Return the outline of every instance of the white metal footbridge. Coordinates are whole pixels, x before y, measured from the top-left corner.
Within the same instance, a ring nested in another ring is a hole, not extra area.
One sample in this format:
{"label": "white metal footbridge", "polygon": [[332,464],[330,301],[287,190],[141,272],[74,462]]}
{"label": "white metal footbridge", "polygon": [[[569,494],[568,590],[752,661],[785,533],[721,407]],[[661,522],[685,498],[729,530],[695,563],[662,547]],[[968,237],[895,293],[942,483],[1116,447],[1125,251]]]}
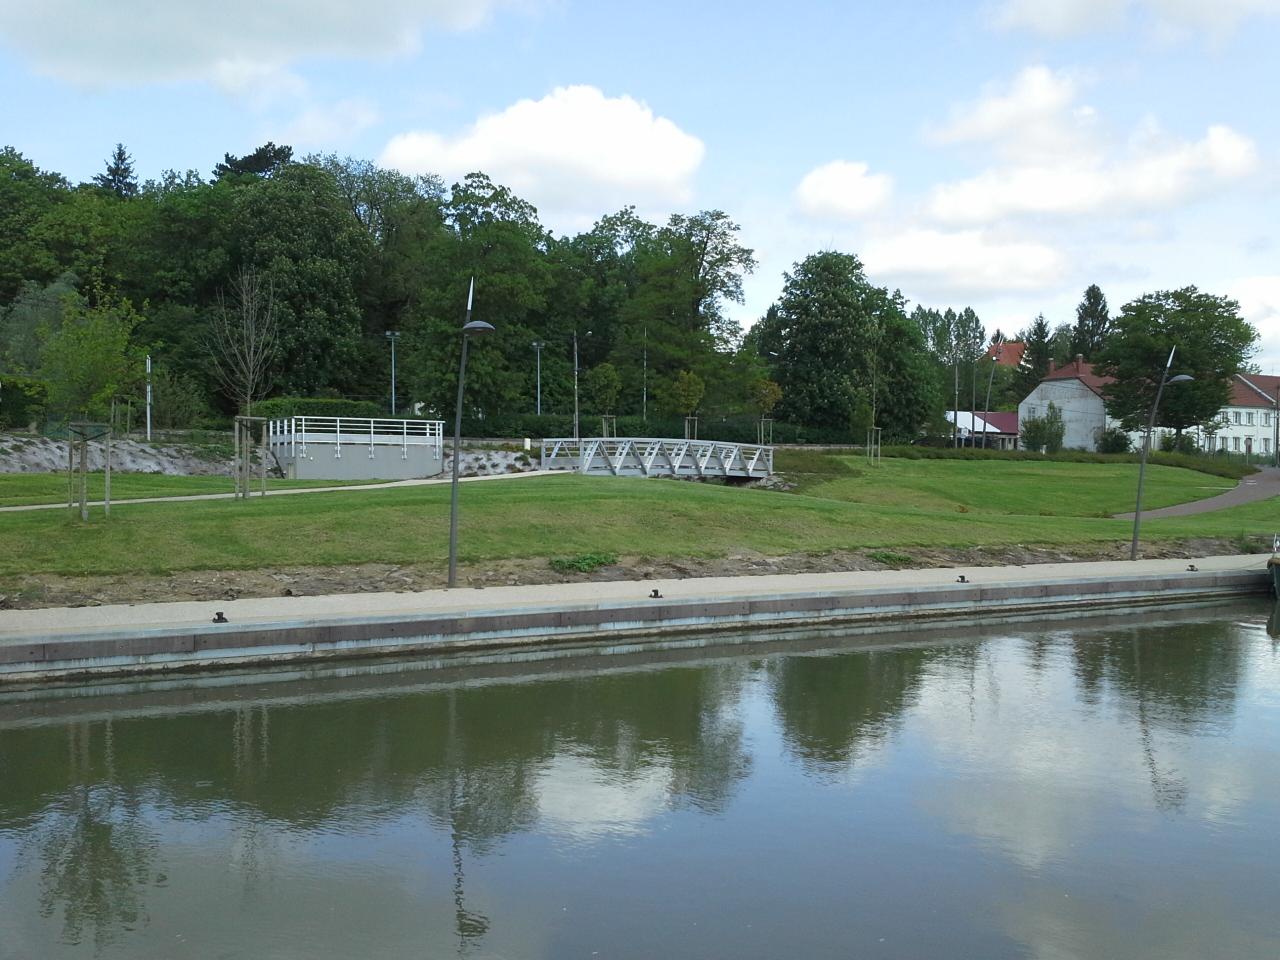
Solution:
{"label": "white metal footbridge", "polygon": [[765,478],[773,472],[773,447],[717,441],[652,438],[548,438],[541,442],[541,463],[543,469],[572,470],[586,474],[625,476],[657,476],[703,478]]}

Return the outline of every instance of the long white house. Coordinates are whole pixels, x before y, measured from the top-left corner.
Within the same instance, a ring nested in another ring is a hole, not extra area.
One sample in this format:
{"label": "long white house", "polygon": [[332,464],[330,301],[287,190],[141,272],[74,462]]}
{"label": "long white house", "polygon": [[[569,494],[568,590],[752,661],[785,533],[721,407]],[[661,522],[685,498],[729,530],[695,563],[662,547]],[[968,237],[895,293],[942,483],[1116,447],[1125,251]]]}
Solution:
{"label": "long white house", "polygon": [[[1201,448],[1243,454],[1248,453],[1259,458],[1274,458],[1280,421],[1280,377],[1238,373],[1232,380],[1230,401],[1213,424],[1191,431]],[[1060,368],[1053,368],[1019,405],[1019,423],[1025,423],[1028,418],[1043,416],[1051,402],[1061,411],[1065,425],[1064,448],[1096,451],[1102,431],[1120,425],[1107,415],[1103,399],[1104,388],[1112,379],[1096,374],[1090,364],[1077,357],[1075,361]],[[1135,447],[1141,440],[1141,433],[1131,433]]]}

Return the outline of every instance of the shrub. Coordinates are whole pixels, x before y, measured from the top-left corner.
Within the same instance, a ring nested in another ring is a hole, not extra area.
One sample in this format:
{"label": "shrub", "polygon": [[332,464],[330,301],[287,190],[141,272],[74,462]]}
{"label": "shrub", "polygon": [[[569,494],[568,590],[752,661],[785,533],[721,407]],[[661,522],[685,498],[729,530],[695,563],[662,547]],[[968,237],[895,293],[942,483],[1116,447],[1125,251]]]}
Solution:
{"label": "shrub", "polygon": [[1197,454],[1199,450],[1194,438],[1189,434],[1184,433],[1180,436],[1173,433],[1163,433],[1160,438],[1159,448],[1162,452],[1169,453],[1175,452],[1186,454]]}
{"label": "shrub", "polygon": [[1028,417],[1023,420],[1021,427],[1021,444],[1028,449],[1038,451],[1043,450],[1048,453],[1057,453],[1062,449],[1065,432],[1065,424],[1061,412],[1054,403],[1050,403],[1044,417]]}
{"label": "shrub", "polygon": [[255,404],[252,411],[253,415],[273,419],[297,416],[370,418],[384,418],[388,416],[387,411],[378,402],[319,397],[306,398],[300,397],[275,397]]}
{"label": "shrub", "polygon": [[1112,427],[1100,432],[1098,439],[1098,449],[1101,454],[1122,454],[1130,452],[1132,447],[1129,435],[1123,429]]}

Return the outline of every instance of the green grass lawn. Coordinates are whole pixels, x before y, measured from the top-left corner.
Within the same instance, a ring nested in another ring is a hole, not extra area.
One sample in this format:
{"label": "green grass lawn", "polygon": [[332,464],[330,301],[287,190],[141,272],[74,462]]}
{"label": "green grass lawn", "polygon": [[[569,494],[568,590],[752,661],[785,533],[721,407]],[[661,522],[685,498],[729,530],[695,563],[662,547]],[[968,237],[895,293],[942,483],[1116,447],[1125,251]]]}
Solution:
{"label": "green grass lawn", "polygon": [[[233,480],[226,476],[172,476],[148,473],[112,472],[112,501],[161,496],[183,496],[233,492]],[[67,481],[65,473],[19,473],[0,475],[0,506],[11,506],[50,503],[66,503]],[[268,479],[268,489],[307,487],[340,486],[373,481],[348,481],[286,480]],[[91,501],[103,500],[104,474],[96,471],[88,476],[88,496]]]}
{"label": "green grass lawn", "polygon": [[[1086,501],[1077,489],[1091,474],[1059,471],[973,476],[950,473],[935,483],[925,474],[911,482],[922,489],[914,503],[837,498],[681,482],[566,475],[515,481],[469,484],[462,488],[461,557],[466,562],[603,553],[668,559],[717,556],[750,550],[772,555],[877,547],[965,547],[1019,544],[1076,544],[1125,540],[1130,524],[1084,514]],[[366,562],[443,563],[447,549],[449,488],[444,485],[345,494],[340,492],[254,500],[126,505],[84,526],[59,510],[0,515],[0,577],[26,573],[164,573],[200,569],[242,569]],[[1149,521],[1143,535],[1151,539],[1267,532],[1280,524],[1280,506],[1273,500],[1196,517]],[[1006,504],[1034,504],[1035,513],[958,510],[985,485]],[[1163,496],[1171,503],[1211,477],[1165,477]],[[978,474],[990,463],[910,462],[918,471],[963,465]],[[906,487],[908,473],[882,469],[880,483],[896,491]],[[1104,471],[1098,481],[1118,502],[1125,478]],[[890,490],[880,499],[907,499]],[[1043,505],[1060,513],[1041,516]]]}
{"label": "green grass lawn", "polygon": [[[810,474],[802,479],[800,491],[810,496],[891,507],[897,506],[946,511],[1043,516],[1106,517],[1133,509],[1137,468],[1134,464],[1019,461],[912,460],[884,458],[877,466],[868,466],[864,459],[839,458],[850,472],[838,474]],[[1236,482],[1185,469],[1149,464],[1144,488],[1144,507],[1154,509],[1215,495],[1235,487]]]}

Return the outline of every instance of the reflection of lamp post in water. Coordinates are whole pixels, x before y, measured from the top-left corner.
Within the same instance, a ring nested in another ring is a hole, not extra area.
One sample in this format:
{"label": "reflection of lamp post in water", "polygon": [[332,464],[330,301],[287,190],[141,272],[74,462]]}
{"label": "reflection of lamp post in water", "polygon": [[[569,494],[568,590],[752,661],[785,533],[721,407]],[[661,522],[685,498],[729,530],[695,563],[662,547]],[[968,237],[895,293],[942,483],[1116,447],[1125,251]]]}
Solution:
{"label": "reflection of lamp post in water", "polygon": [[1132,561],[1137,561],[1145,469],[1148,459],[1157,411],[1166,384],[1175,384],[1193,381],[1191,376],[1183,374],[1169,378],[1168,374],[1176,351],[1176,345],[1170,352],[1150,413],[1141,455],[1130,557]]}
{"label": "reflection of lamp post in water", "polygon": [[465,905],[465,883],[462,854],[462,834],[459,828],[462,798],[460,794],[458,764],[460,760],[454,749],[456,742],[456,689],[451,688],[448,692],[448,733],[447,750],[450,774],[449,814],[450,818],[450,834],[453,874],[453,893],[455,909],[455,929],[458,939],[458,955],[464,957],[474,941],[478,941],[488,930],[489,922],[486,917],[468,910]]}

